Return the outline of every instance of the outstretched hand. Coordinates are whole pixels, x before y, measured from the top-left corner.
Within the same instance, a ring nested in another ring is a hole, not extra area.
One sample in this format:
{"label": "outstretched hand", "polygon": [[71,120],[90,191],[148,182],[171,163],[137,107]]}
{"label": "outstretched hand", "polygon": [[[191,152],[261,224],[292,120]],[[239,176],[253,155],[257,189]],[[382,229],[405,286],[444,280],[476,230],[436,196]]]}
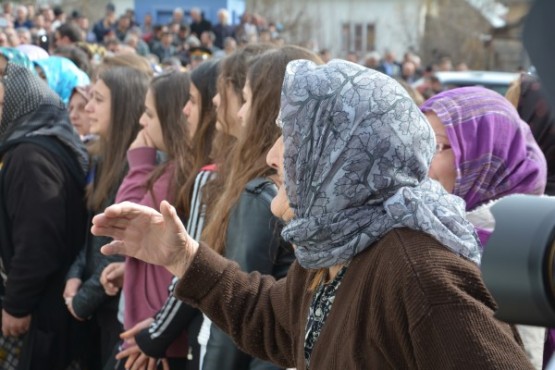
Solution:
{"label": "outstretched hand", "polygon": [[180,277],[184,275],[198,249],[198,243],[188,235],[174,208],[168,202],[163,201],[160,206],[161,213],[151,208],[129,202],[125,202],[108,207],[103,213],[98,215],[93,218],[92,234],[99,236],[105,236],[113,238],[112,242],[102,247],[101,252],[107,255],[123,255],[136,258],[148,263],[164,266],[174,275]]}

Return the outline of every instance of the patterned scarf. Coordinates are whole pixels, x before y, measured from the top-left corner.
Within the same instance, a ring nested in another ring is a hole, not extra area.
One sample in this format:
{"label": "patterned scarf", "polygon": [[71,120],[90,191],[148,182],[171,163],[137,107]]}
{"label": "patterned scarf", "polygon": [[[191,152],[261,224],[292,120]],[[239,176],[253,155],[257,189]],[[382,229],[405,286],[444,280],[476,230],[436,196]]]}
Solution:
{"label": "patterned scarf", "polygon": [[8,62],[2,81],[4,88],[4,105],[0,123],[0,146],[27,136],[45,135],[57,137],[60,141],[71,149],[75,154],[83,173],[87,173],[88,161],[88,155],[79,137],[71,125],[64,105],[57,95],[37,76],[24,67]]}
{"label": "patterned scarf", "polygon": [[444,125],[455,157],[457,176],[453,193],[466,200],[466,207],[469,212],[481,205],[511,194],[543,194],[546,182],[546,163],[545,158],[533,137],[529,127],[520,118],[513,106],[502,95],[482,87],[467,87],[445,91],[431,98],[420,107],[423,112],[434,111]]}
{"label": "patterned scarf", "polygon": [[346,61],[334,60],[323,66],[304,60],[289,62],[282,89],[280,116],[277,121],[282,126],[284,141],[285,188],[296,217],[283,229],[282,236],[296,246],[296,256],[304,268],[324,268],[347,262],[393,229],[405,227],[427,233],[456,253],[479,264],[480,254],[474,227],[465,219],[464,204],[462,200],[445,192],[440,184],[426,177],[435,148],[435,137],[427,121],[403,88],[393,79],[383,74]]}

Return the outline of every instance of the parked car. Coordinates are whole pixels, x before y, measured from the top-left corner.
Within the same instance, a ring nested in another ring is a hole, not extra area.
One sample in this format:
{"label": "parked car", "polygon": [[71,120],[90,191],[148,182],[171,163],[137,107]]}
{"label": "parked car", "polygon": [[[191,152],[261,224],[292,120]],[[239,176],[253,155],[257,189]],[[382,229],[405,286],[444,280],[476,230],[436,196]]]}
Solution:
{"label": "parked car", "polygon": [[[482,86],[491,89],[503,95],[505,94],[510,84],[519,77],[519,73],[490,71],[451,71],[447,72],[435,72],[434,75],[440,81],[442,89],[450,89],[458,87],[473,86]],[[430,88],[429,83],[423,77],[412,84],[412,86],[420,92],[423,93],[425,89]]]}

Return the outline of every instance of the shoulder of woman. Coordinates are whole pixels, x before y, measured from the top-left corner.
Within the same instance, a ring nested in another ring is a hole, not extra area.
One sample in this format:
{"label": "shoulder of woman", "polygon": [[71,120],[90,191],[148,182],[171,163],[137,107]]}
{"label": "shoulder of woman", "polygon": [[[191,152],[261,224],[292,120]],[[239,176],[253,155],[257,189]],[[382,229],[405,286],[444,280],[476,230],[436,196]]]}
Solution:
{"label": "shoulder of woman", "polygon": [[277,187],[275,183],[269,178],[264,177],[260,177],[252,180],[248,182],[245,188],[244,192],[256,195],[260,195],[265,198],[269,198],[270,203],[277,193]]}
{"label": "shoulder of woman", "polygon": [[423,232],[403,228],[393,230],[388,233],[379,241],[369,248],[370,252],[368,257],[372,262],[366,262],[376,264],[375,268],[382,271],[386,276],[395,276],[396,280],[416,281],[421,288],[434,285],[440,281],[455,280],[465,280],[480,281],[480,272],[478,266],[471,261],[455,253],[431,236]]}

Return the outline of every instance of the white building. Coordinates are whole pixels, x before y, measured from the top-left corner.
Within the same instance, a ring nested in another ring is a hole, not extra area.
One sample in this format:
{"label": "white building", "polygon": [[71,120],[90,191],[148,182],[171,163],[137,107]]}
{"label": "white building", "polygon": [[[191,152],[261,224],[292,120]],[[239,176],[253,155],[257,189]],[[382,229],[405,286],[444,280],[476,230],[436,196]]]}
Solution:
{"label": "white building", "polygon": [[368,52],[376,50],[381,53],[386,50],[390,50],[400,57],[403,53],[411,48],[418,48],[421,36],[424,29],[425,14],[422,0],[352,0],[348,1],[334,0],[290,0],[276,2],[274,16],[279,20],[281,14],[290,14],[290,18],[298,16],[300,20],[299,31],[291,35],[291,41],[308,43],[315,49],[327,48],[336,56],[342,57],[350,51],[356,51],[361,58]]}

